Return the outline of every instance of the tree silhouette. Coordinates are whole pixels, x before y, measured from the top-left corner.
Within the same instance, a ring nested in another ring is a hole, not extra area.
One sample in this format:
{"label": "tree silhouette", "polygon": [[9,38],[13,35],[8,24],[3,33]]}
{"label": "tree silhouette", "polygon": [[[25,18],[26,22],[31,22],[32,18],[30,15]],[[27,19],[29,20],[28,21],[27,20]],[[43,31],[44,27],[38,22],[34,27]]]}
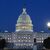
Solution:
{"label": "tree silhouette", "polygon": [[0,49],[3,49],[4,48],[6,43],[5,39],[1,39],[3,40],[0,40]]}
{"label": "tree silhouette", "polygon": [[45,39],[44,38],[43,45],[46,49],[50,49],[50,37],[49,37]]}

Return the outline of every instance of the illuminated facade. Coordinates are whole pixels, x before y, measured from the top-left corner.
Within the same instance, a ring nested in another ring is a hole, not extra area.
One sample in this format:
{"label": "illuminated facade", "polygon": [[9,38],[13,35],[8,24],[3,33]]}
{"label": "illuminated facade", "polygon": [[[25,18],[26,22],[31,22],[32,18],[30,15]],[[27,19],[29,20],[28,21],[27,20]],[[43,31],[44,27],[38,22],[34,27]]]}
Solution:
{"label": "illuminated facade", "polygon": [[32,36],[33,32],[32,34],[33,30],[33,27],[32,22],[30,17],[27,13],[25,8],[23,8],[23,12],[22,13],[19,17],[17,21],[16,28],[16,34],[15,34],[13,39],[14,43],[16,46],[13,47],[17,48],[15,47],[20,48],[18,47],[23,48],[33,47],[33,37],[32,39],[33,35]]}
{"label": "illuminated facade", "polygon": [[19,17],[17,21],[16,28],[15,32],[12,32],[10,33],[6,31],[4,33],[0,33],[0,36],[5,39],[6,39],[6,42],[8,42],[7,47],[8,48],[33,48],[34,44],[34,39],[35,37],[37,41],[35,42],[39,43],[43,43],[43,40],[49,36],[50,36],[50,34],[48,33],[40,32],[42,33],[33,32],[33,25],[30,17],[27,13],[25,8],[24,8],[22,13]]}

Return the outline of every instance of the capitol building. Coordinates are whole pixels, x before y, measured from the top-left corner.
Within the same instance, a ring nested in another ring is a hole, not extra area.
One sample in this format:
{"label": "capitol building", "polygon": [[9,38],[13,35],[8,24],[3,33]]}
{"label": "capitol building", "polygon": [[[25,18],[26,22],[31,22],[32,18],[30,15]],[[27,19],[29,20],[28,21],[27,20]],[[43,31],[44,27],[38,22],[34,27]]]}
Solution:
{"label": "capitol building", "polygon": [[9,48],[33,48],[34,44],[34,40],[36,37],[36,43],[43,43],[43,40],[48,37],[50,36],[50,34],[48,33],[40,32],[38,33],[33,31],[33,26],[31,18],[27,13],[27,11],[24,7],[23,10],[21,14],[19,16],[17,21],[16,26],[15,32],[12,32],[10,33],[6,31],[3,33],[1,31],[0,36],[5,39],[6,39],[7,44],[6,47]]}

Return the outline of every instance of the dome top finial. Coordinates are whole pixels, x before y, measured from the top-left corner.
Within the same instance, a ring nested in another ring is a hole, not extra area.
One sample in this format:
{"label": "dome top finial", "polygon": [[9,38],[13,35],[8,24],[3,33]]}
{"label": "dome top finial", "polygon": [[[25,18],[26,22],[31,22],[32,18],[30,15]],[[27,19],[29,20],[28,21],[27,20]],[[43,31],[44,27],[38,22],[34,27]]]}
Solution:
{"label": "dome top finial", "polygon": [[23,8],[23,13],[26,13],[26,8]]}

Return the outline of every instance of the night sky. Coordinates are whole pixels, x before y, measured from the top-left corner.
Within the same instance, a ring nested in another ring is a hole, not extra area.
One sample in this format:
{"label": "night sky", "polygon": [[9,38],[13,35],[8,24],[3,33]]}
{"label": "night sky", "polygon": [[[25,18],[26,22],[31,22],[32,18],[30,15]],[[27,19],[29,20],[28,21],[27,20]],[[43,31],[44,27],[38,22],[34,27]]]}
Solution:
{"label": "night sky", "polygon": [[46,22],[50,22],[50,0],[0,0],[0,31],[3,32],[6,30],[8,30],[10,32],[14,32],[15,30],[15,25],[17,22],[17,20],[19,16],[22,12],[22,9],[25,7],[27,10],[27,12],[30,16],[32,20],[32,22],[34,26],[33,25],[33,30],[36,32],[41,32],[42,31],[46,32],[50,32],[50,30],[48,30],[48,28],[46,24],[48,23]]}

